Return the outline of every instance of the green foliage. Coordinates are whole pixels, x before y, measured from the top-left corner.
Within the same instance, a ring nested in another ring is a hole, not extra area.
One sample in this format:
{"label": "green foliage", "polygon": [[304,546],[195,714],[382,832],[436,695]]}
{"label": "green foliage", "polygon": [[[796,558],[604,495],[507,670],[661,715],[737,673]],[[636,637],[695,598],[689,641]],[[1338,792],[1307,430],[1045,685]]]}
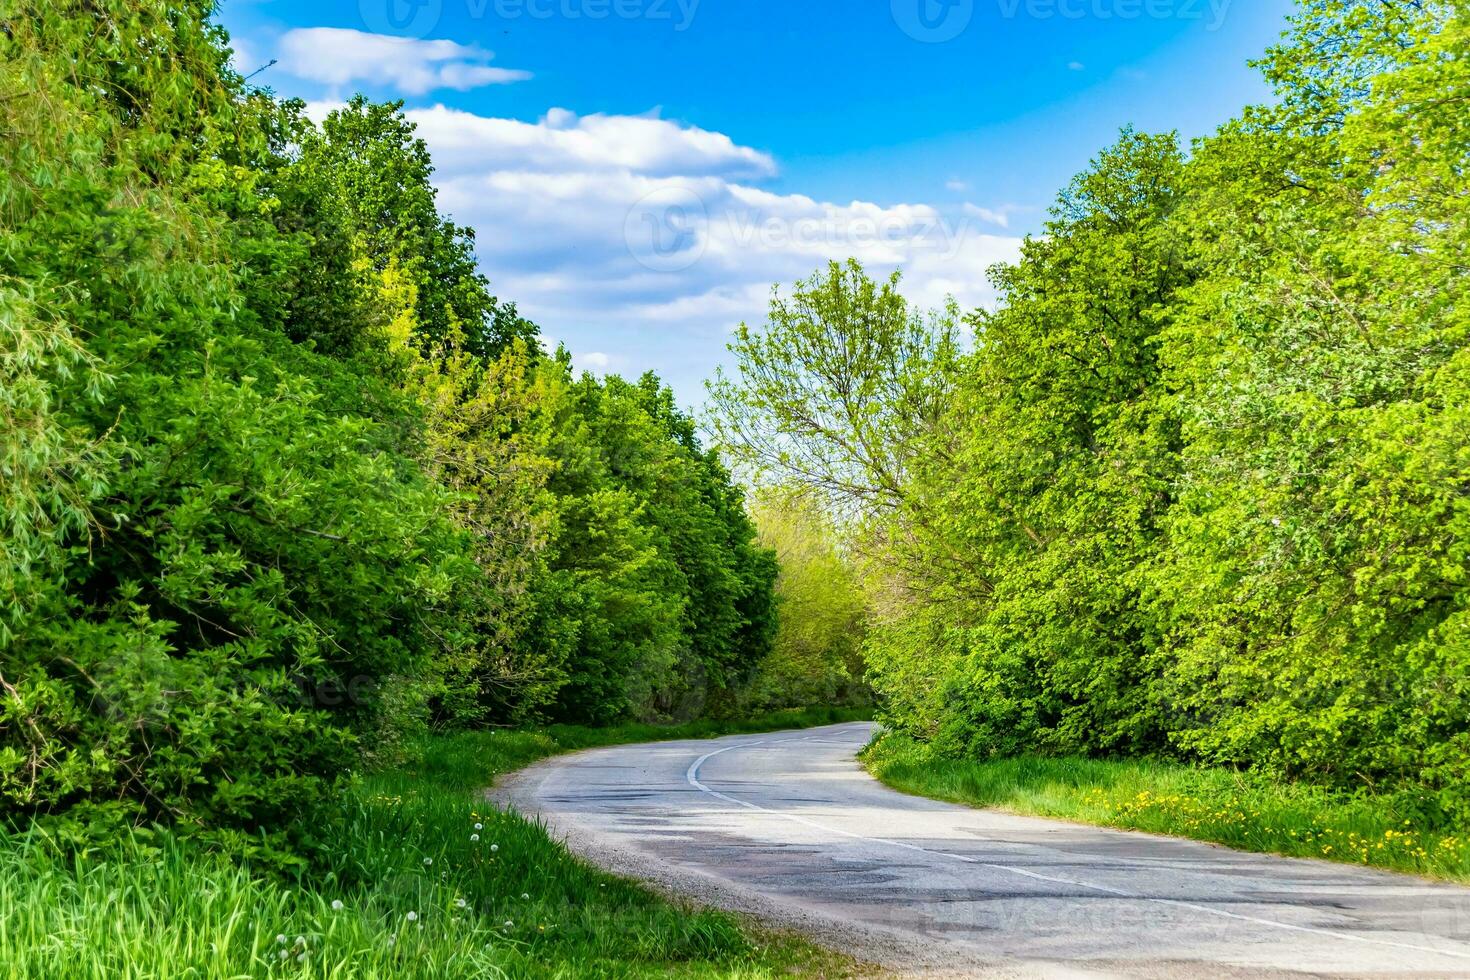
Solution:
{"label": "green foliage", "polygon": [[774,488],[763,491],[753,506],[760,544],[774,551],[779,569],[776,586],[778,628],[773,650],[758,666],[756,674],[742,694],[742,701],[756,710],[791,705],[868,703],[872,696],[863,681],[865,670],[861,652],[867,616],[857,570],[840,549],[838,538],[817,501],[792,491]]}
{"label": "green foliage", "polygon": [[[1144,680],[1157,631],[1140,605],[1138,569],[1154,550],[1159,515],[1167,504],[1178,431],[1159,399],[1155,337],[1174,291],[1186,280],[1165,223],[1176,203],[1183,166],[1174,138],[1127,133],[1061,196],[1043,237],[1027,240],[1020,263],[994,273],[1004,303],[997,312],[975,315],[976,350],[958,368],[946,416],[926,437],[929,450],[908,489],[912,511],[927,517],[914,523],[911,546],[958,560],[913,565],[909,584],[931,598],[963,655],[933,694],[916,726],[960,749],[1008,753],[1035,746],[1073,752],[1082,747],[1145,751],[1161,743]],[[891,642],[871,657],[879,680],[891,664],[915,655],[905,642]],[[926,643],[924,631],[906,635]]]}
{"label": "green foliage", "polygon": [[[12,609],[43,610],[10,632],[3,647],[4,707],[0,719],[0,793],[10,814],[45,817],[68,836],[99,833],[111,820],[176,822],[234,848],[278,850],[280,827],[314,806],[351,760],[352,733],[374,732],[381,747],[402,724],[403,692],[435,649],[452,640],[458,584],[473,571],[465,541],[446,514],[447,498],[396,445],[394,428],[371,417],[406,410],[393,404],[321,407],[326,394],[365,388],[361,375],[266,330],[249,303],[249,277],[229,257],[243,232],[227,224],[230,214],[270,209],[250,170],[231,162],[268,149],[270,135],[226,71],[220,39],[198,10],[126,5],[114,9],[116,31],[97,36],[90,17],[53,5],[13,22],[3,43],[15,88],[3,102],[7,128],[30,135],[5,163],[3,277],[7,283],[7,369],[17,383],[6,410],[39,435],[19,459],[6,546],[23,589]],[[250,254],[260,257],[276,239],[264,224]],[[25,577],[46,574],[38,608]],[[78,125],[56,128],[57,113]]]}
{"label": "green foliage", "polygon": [[320,127],[234,75],[209,3],[21,3],[0,38],[0,392],[0,797],[4,820],[79,847],[132,827],[168,826],[228,851],[287,866],[334,833],[329,802],[353,765],[402,752],[406,737],[432,722],[462,725],[533,718],[692,717],[739,684],[770,646],[772,564],[753,542],[741,495],[657,382],[579,381],[535,345],[535,328],[493,297],[474,265],[471,237],[437,212],[428,155],[397,107],[355,99]]}
{"label": "green foliage", "polygon": [[762,331],[740,325],[730,349],[737,359],[735,378],[720,371],[709,385],[711,419],[719,445],[754,477],[788,478],[821,491],[835,507],[850,502],[865,508],[893,508],[904,498],[907,469],[919,449],[917,437],[940,415],[947,399],[946,370],[956,357],[956,308],[928,317],[910,307],[898,291],[898,274],[881,284],[869,278],[854,259],[843,265],[832,261],[825,271],[795,285],[789,298],[773,295],[768,322]]}
{"label": "green foliage", "polygon": [[758,548],[739,493],[715,457],[699,448],[691,422],[673,407],[671,394],[649,375],[635,385],[614,376],[600,382],[587,373],[573,381],[565,356],[545,368],[558,414],[552,428],[552,455],[559,463],[549,485],[558,502],[558,524],[540,593],[545,601],[537,633],[563,646],[568,681],[553,714],[563,720],[606,722],[625,717],[686,719],[720,707],[770,648],[774,624],[771,595],[775,571],[771,556]]}
{"label": "green foliage", "polygon": [[[365,776],[334,801],[320,865],[292,880],[264,876],[219,854],[202,853],[168,833],[133,833],[82,852],[59,848],[39,834],[0,837],[0,903],[8,911],[0,935],[0,961],[13,976],[103,980],[124,976],[235,978],[244,976],[445,978],[465,976],[757,978],[856,974],[853,963],[789,937],[765,934],[722,912],[691,910],[575,859],[536,822],[486,806],[481,793],[495,776],[555,752],[611,742],[718,734],[719,726],[705,722],[686,728],[581,729],[562,727],[536,732],[476,732],[430,738],[410,745],[410,764]],[[739,731],[851,720],[846,714],[815,712],[753,719]]]}
{"label": "green foliage", "polygon": [[[1250,113],[1198,148],[1191,198],[1181,224],[1205,274],[1182,305],[1162,347],[1189,443],[1169,532],[1175,544],[1154,575],[1155,593],[1172,635],[1165,697],[1179,708],[1174,741],[1204,758],[1256,765],[1341,786],[1426,785],[1446,809],[1469,814],[1470,727],[1467,544],[1470,540],[1470,428],[1466,424],[1467,349],[1465,112],[1446,93],[1466,87],[1467,14],[1408,4],[1309,4],[1296,30],[1264,63],[1281,103]],[[1338,52],[1329,63],[1311,54],[1330,46]]]}
{"label": "green foliage", "polygon": [[477,271],[472,230],[452,224],[439,213],[430,179],[433,167],[427,148],[401,112],[402,102],[375,104],[356,94],[343,108],[330,112],[320,128],[307,128],[302,135],[300,154],[290,169],[291,178],[312,201],[335,201],[345,214],[345,222],[376,273],[396,264],[415,290],[414,310],[417,336],[427,343],[453,343],[476,357],[492,357],[518,340],[527,345],[536,344],[536,327],[518,315],[513,304],[501,304],[489,291],[488,281]]}
{"label": "green foliage", "polygon": [[[1277,95],[1272,105],[1250,108],[1183,159],[1173,137],[1123,133],[1061,196],[1042,237],[1027,240],[1019,263],[993,271],[1001,308],[973,315],[974,349],[952,356],[943,315],[927,327],[853,268],[798,287],[796,304],[776,303],[766,331],[736,336],[737,378],[717,381],[713,398],[737,457],[835,498],[853,542],[872,562],[865,595],[873,623],[865,653],[889,724],[945,752],[979,758],[1025,754],[1169,754],[1316,783],[1338,792],[1411,794],[1424,814],[1470,819],[1470,323],[1467,311],[1467,65],[1470,13],[1451,5],[1391,0],[1306,0],[1282,42],[1261,64]],[[871,326],[909,322],[909,333]]]}
{"label": "green foliage", "polygon": [[976,806],[999,808],[1014,812],[1208,841],[1241,850],[1338,861],[1460,881],[1470,881],[1470,840],[1461,832],[1450,832],[1424,808],[1420,794],[1350,795],[1229,770],[1158,760],[1101,760],[1067,756],[1024,755],[1002,759],[947,758],[905,736],[889,733],[863,751],[863,764],[880,780],[900,791]]}

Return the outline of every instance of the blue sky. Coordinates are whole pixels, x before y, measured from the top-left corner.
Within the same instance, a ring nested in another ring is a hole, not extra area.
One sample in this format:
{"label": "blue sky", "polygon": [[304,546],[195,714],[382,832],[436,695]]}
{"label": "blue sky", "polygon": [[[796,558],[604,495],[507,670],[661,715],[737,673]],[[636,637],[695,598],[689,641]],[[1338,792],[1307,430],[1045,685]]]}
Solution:
{"label": "blue sky", "polygon": [[696,405],[735,323],[761,320],[771,284],[805,276],[827,259],[856,255],[878,271],[902,269],[910,297],[930,306],[953,294],[965,308],[993,302],[983,269],[1015,255],[1021,236],[1037,230],[1056,191],[1125,125],[1201,136],[1267,93],[1246,60],[1258,56],[1283,28],[1289,0],[430,0],[223,0],[220,18],[235,39],[238,65],[247,72],[278,59],[254,80],[324,110],[358,90],[376,98],[402,98],[436,156],[442,205],[477,232],[481,264],[495,286],[592,371],[659,371],[685,405]]}

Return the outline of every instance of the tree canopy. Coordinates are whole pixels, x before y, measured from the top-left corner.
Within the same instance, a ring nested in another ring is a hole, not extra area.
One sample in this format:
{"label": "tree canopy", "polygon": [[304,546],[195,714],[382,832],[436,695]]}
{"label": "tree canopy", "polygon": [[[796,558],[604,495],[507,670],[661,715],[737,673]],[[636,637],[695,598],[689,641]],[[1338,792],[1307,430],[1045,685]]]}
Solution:
{"label": "tree canopy", "polygon": [[1173,754],[1351,790],[1398,791],[1415,811],[1470,815],[1470,432],[1466,292],[1468,12],[1454,5],[1391,0],[1306,0],[1280,43],[1259,63],[1275,93],[1184,153],[1173,135],[1126,131],[1059,195],[1043,234],[1027,239],[1019,262],[993,270],[999,306],[968,316],[969,345],[958,353],[949,313],[926,319],[855,266],[835,267],[775,302],[765,329],[742,329],[731,348],[737,367],[711,389],[723,441],[778,480],[838,498],[837,511],[859,513],[850,540],[874,562],[864,593],[872,622],[864,652],[888,723],[950,752],[984,756],[1022,753]]}
{"label": "tree canopy", "polygon": [[291,863],[312,838],[314,809],[357,764],[390,758],[405,735],[425,726],[674,718],[724,710],[772,646],[774,560],[756,541],[740,492],[657,378],[576,377],[564,352],[544,352],[534,327],[491,293],[475,262],[472,237],[437,210],[429,154],[398,106],[355,98],[320,124],[235,75],[208,2],[21,3],[0,32],[0,386],[0,795],[6,819],[39,821],[60,839],[103,839],[121,825],[171,824],[226,848]]}

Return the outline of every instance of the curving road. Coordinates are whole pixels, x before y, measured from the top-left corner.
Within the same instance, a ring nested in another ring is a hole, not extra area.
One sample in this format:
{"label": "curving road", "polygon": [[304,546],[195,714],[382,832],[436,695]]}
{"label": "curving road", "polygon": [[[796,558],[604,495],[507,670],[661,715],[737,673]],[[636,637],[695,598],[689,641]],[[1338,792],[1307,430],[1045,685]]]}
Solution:
{"label": "curving road", "polygon": [[901,972],[975,976],[1078,977],[1377,976],[1470,977],[1470,889],[1336,864],[1240,853],[1199,843],[979,810],[902,795],[880,785],[860,768],[853,756],[869,740],[874,726],[858,723],[803,731],[607,748],[550,759],[508,779],[493,794],[500,800],[541,818],[575,850],[600,864],[688,896],[808,931],[818,938]]}

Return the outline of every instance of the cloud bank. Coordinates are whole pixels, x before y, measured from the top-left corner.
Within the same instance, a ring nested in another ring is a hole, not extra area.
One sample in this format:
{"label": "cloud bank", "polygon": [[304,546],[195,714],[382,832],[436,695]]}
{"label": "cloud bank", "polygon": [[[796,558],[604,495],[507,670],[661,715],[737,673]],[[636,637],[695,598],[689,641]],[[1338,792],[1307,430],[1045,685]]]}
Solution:
{"label": "cloud bank", "polygon": [[[575,352],[579,368],[635,374],[651,368],[670,381],[684,404],[702,401],[701,382],[725,356],[724,344],[736,323],[763,321],[773,284],[788,285],[834,260],[856,257],[876,276],[901,270],[905,295],[923,307],[938,307],[951,295],[966,309],[993,303],[987,269],[1018,256],[1020,239],[1005,233],[1008,208],[856,200],[837,202],[769,188],[781,175],[770,153],[738,143],[727,135],[664,118],[656,111],[639,115],[587,114],[554,107],[535,122],[479,115],[438,103],[405,112],[434,155],[441,206],[459,223],[475,228],[479,259],[495,290]],[[316,102],[308,110],[318,119],[336,105]]]}
{"label": "cloud bank", "polygon": [[987,304],[994,298],[984,273],[992,263],[1014,259],[1020,240],[986,232],[985,225],[1005,227],[1005,213],[968,205],[946,212],[927,204],[823,201],[803,194],[773,192],[759,185],[779,173],[773,157],[721,134],[650,115],[584,115],[554,108],[535,123],[482,116],[438,105],[408,111],[438,164],[441,203],[458,221],[475,227],[482,264],[501,294],[515,298],[526,313],[562,336],[569,326],[600,325],[613,332],[625,327],[652,337],[695,334],[718,339],[741,320],[758,321],[764,314],[771,286],[807,276],[829,259],[858,258],[878,274],[901,268],[907,294],[918,303],[937,306],[952,294],[965,307]]}
{"label": "cloud bank", "polygon": [[505,84],[530,79],[530,72],[490,66],[493,52],[447,40],[423,40],[337,28],[313,27],[290,30],[280,37],[278,49],[282,69],[299,78],[335,87],[361,82],[386,82],[406,94],[417,95],[440,89],[464,91],[489,85]]}

